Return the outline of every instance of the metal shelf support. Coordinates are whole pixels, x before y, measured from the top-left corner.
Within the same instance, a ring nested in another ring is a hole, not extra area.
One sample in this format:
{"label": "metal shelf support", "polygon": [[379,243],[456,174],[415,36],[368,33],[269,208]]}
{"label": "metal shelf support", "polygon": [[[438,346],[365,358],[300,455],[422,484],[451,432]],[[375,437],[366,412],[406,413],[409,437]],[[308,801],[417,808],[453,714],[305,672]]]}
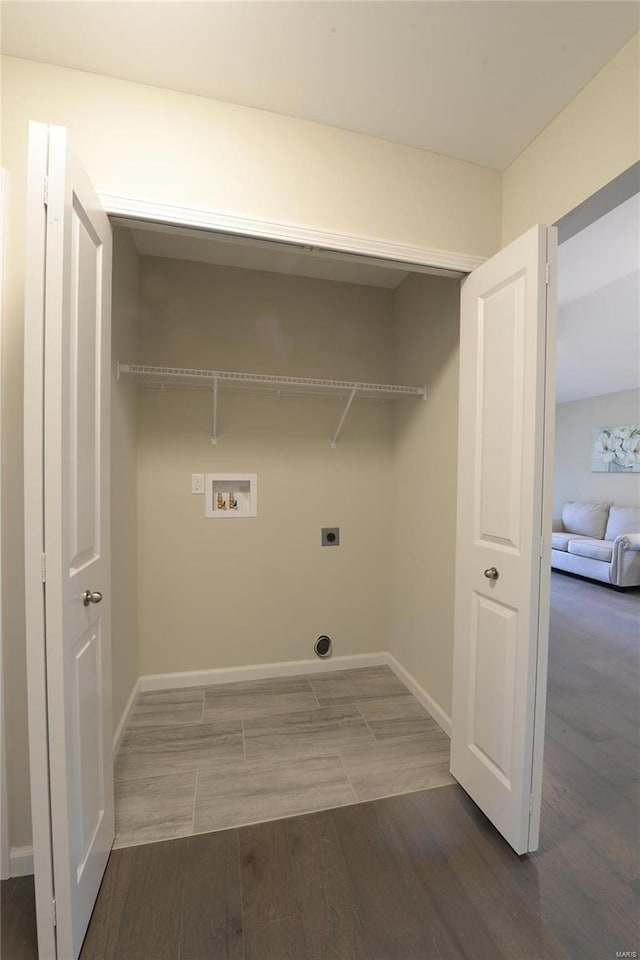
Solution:
{"label": "metal shelf support", "polygon": [[337,446],[337,442],[343,427],[356,394],[356,387],[353,387],[347,400],[343,411],[331,441],[331,448],[335,449]]}
{"label": "metal shelf support", "polygon": [[211,444],[216,446],[217,442],[218,406],[218,379],[214,378],[212,390],[213,403],[212,408],[212,429]]}

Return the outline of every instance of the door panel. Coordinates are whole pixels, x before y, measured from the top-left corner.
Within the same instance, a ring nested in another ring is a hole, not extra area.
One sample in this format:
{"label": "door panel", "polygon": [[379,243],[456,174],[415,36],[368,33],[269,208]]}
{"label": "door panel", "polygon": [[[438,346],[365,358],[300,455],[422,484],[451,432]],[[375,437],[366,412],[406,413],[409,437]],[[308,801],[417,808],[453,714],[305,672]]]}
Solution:
{"label": "door panel", "polygon": [[544,693],[538,665],[546,661],[547,635],[540,625],[541,586],[546,575],[542,570],[543,479],[545,440],[547,321],[546,265],[552,257],[553,236],[549,241],[547,228],[537,226],[472,273],[462,285],[461,317],[458,506],[451,772],[519,854],[537,846],[537,827],[530,831],[530,809],[539,813],[541,777],[533,767],[543,764],[540,750],[534,763],[534,740],[543,734],[544,712],[536,702]]}
{"label": "door panel", "polygon": [[74,764],[75,775],[73,785],[76,811],[74,848],[78,877],[80,879],[92,850],[93,841],[100,828],[105,812],[104,784],[102,772],[104,765],[104,747],[100,720],[101,716],[102,654],[99,630],[92,625],[85,635],[80,638],[73,653],[75,686],[73,700],[74,706],[72,735],[75,741]]}
{"label": "door panel", "polygon": [[522,437],[519,432],[522,416],[522,359],[524,290],[522,276],[512,279],[484,297],[479,305],[478,330],[478,405],[477,409],[479,490],[476,520],[477,539],[518,549],[520,528],[520,503],[522,452]]}
{"label": "door panel", "polygon": [[517,633],[517,610],[474,593],[474,608],[471,651],[472,655],[471,675],[473,686],[471,693],[472,700],[469,716],[470,727],[468,734],[470,749],[484,762],[492,768],[494,773],[506,786],[510,786],[512,739],[511,719],[513,712],[513,700],[515,657],[515,645]]}
{"label": "door panel", "polygon": [[97,339],[102,321],[100,314],[103,297],[102,257],[103,245],[81,205],[80,199],[74,195],[71,210],[71,241],[70,260],[71,286],[69,360],[71,381],[69,447],[69,466],[72,488],[69,517],[71,528],[71,546],[70,571],[79,572],[99,556],[100,510],[100,444],[89,438],[100,438],[100,356],[97,350]]}
{"label": "door panel", "polygon": [[[51,849],[57,918],[57,956],[66,960],[78,957],[114,837],[110,637],[109,443],[111,228],[87,178],[70,148],[64,128],[48,127],[48,199],[46,211],[44,314],[43,438],[45,591],[48,744],[51,817]],[[99,592],[104,600],[84,604],[84,591]]]}

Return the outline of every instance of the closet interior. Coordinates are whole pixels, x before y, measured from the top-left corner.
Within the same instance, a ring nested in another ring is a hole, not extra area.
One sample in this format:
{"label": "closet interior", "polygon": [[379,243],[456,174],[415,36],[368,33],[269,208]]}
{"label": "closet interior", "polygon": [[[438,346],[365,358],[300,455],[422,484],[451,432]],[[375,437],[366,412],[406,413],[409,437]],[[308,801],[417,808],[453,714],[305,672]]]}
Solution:
{"label": "closet interior", "polygon": [[[118,219],[114,223],[112,354],[112,651],[114,728],[117,732],[116,813],[120,808],[120,844],[177,835],[282,815],[333,805],[449,782],[446,722],[450,707],[456,492],[459,276],[432,275],[421,268]],[[307,779],[298,799],[268,808],[266,782],[275,771],[291,785],[299,774]],[[173,798],[164,813],[151,814],[140,805],[142,779],[146,794]],[[305,675],[299,661],[319,661],[315,648],[320,637],[331,639],[322,667]],[[218,813],[193,803],[198,780]],[[247,784],[262,785],[249,800]]]}

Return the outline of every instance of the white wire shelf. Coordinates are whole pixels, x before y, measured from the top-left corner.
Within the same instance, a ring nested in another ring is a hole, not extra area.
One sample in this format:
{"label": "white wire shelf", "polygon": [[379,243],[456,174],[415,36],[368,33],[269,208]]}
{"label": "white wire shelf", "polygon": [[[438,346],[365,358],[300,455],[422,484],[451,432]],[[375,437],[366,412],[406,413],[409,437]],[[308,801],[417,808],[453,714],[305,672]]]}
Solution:
{"label": "white wire shelf", "polygon": [[118,362],[118,379],[122,376],[131,377],[144,386],[162,388],[205,389],[213,391],[213,405],[212,443],[217,443],[218,390],[229,390],[275,394],[279,396],[305,396],[319,398],[331,398],[345,401],[345,406],[330,445],[335,447],[353,400],[365,399],[383,403],[405,399],[426,399],[426,387],[414,386],[280,376],[237,372],[154,366]]}

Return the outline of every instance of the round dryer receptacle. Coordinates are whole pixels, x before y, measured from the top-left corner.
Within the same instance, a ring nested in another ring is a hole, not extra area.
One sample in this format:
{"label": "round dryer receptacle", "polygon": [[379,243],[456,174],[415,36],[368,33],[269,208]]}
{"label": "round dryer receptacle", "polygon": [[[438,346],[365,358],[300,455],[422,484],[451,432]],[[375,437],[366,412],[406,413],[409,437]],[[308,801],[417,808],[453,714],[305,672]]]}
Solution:
{"label": "round dryer receptacle", "polygon": [[317,656],[321,658],[325,658],[330,656],[332,651],[332,643],[330,637],[323,635],[319,637],[314,646],[314,650]]}

